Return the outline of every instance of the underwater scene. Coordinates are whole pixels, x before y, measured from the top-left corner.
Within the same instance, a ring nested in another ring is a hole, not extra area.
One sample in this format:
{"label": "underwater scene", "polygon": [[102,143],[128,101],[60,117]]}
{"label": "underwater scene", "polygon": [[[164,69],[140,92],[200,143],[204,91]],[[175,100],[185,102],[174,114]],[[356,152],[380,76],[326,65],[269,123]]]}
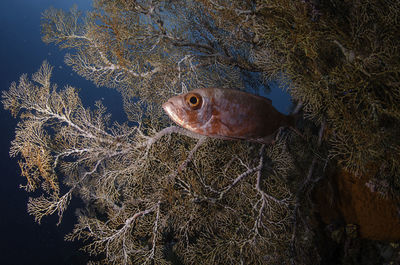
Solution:
{"label": "underwater scene", "polygon": [[3,0],[0,4],[1,64],[2,171],[0,232],[1,264],[9,265],[42,264],[130,264],[212,265],[217,264],[361,265],[400,264],[400,1],[394,0],[122,0],[92,0],[56,1]]}

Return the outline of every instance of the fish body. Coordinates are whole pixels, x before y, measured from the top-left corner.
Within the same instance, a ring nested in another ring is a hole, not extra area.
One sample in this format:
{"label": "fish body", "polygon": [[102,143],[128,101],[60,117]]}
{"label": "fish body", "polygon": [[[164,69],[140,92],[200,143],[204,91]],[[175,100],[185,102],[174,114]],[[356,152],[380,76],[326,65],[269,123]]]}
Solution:
{"label": "fish body", "polygon": [[272,143],[278,130],[282,127],[294,127],[294,120],[293,116],[282,114],[273,107],[271,99],[236,90],[216,88],[203,88],[193,90],[188,93],[173,97],[163,104],[163,108],[172,120],[179,125],[189,130],[199,134],[222,139],[239,139],[268,144]]}

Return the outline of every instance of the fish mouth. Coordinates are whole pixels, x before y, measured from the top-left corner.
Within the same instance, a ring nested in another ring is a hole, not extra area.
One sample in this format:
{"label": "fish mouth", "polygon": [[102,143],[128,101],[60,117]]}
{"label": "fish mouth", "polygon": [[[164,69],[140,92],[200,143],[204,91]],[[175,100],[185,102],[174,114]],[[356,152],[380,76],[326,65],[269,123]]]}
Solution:
{"label": "fish mouth", "polygon": [[176,109],[173,103],[174,102],[168,101],[162,105],[162,107],[168,116],[175,122],[179,124],[183,123],[182,122],[181,119],[177,116]]}
{"label": "fish mouth", "polygon": [[162,107],[167,114],[170,115],[170,113],[171,113],[174,106],[174,104],[170,101],[168,101],[164,103],[163,102]]}

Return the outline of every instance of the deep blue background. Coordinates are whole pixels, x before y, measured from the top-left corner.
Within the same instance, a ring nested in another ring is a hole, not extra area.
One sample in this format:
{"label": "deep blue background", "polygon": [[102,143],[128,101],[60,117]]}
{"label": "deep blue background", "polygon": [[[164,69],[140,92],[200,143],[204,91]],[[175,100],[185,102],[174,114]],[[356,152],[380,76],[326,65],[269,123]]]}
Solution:
{"label": "deep blue background", "polygon": [[[17,265],[54,264],[86,264],[86,257],[84,253],[78,251],[79,243],[64,242],[63,236],[71,231],[76,220],[74,210],[79,204],[78,199],[73,199],[72,203],[65,213],[62,223],[57,227],[57,216],[44,217],[41,226],[34,222],[33,217],[28,215],[26,209],[26,204],[30,195],[18,187],[25,181],[19,174],[20,170],[17,165],[17,158],[10,159],[8,154],[11,142],[14,137],[14,131],[17,121],[6,111],[0,106],[0,119],[1,124],[0,133],[0,238],[0,264],[5,265],[13,264]],[[0,0],[0,90],[7,90],[13,81],[18,81],[21,74],[26,73],[30,75],[38,70],[43,60],[47,60],[54,68],[52,82],[57,83],[59,88],[68,84],[80,89],[80,94],[85,106],[92,106],[96,100],[103,99],[103,103],[113,115],[114,120],[124,121],[121,98],[117,92],[111,89],[95,87],[91,82],[87,81],[73,73],[71,69],[63,63],[63,58],[67,50],[60,50],[53,45],[46,45],[41,41],[40,26],[41,13],[47,8],[51,6],[68,10],[75,2],[80,10],[88,10],[91,6],[91,0]],[[273,101],[274,105],[282,112],[288,112],[289,96],[274,88],[269,96]]]}
{"label": "deep blue background", "polygon": [[[65,242],[63,239],[64,235],[72,231],[73,225],[76,221],[74,206],[80,205],[76,198],[67,210],[61,224],[57,227],[57,216],[43,217],[41,226],[35,223],[33,217],[27,214],[27,205],[28,197],[32,196],[18,186],[26,181],[20,176],[16,158],[9,158],[10,141],[14,139],[14,131],[17,121],[0,105],[0,119],[1,124],[0,133],[0,259],[1,265],[50,264],[86,264],[84,253],[78,251],[79,247],[77,243]],[[67,50],[60,50],[53,45],[47,45],[41,41],[40,26],[41,13],[50,6],[67,10],[76,2],[80,10],[87,10],[91,8],[91,0],[0,0],[0,90],[8,90],[12,81],[18,81],[21,74],[26,72],[29,76],[38,70],[43,60],[47,60],[54,68],[52,82],[58,84],[59,89],[68,84],[80,89],[80,94],[86,106],[93,106],[95,101],[104,98],[104,104],[120,122],[124,120],[121,97],[115,90],[95,87],[92,83],[81,78],[63,63],[63,57]]]}

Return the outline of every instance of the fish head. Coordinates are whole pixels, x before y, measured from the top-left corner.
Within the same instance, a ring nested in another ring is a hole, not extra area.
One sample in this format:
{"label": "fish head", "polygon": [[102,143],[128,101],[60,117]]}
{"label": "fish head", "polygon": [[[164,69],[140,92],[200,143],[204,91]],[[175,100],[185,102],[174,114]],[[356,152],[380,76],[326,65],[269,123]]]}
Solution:
{"label": "fish head", "polygon": [[164,110],[174,122],[184,128],[199,134],[221,139],[226,139],[235,140],[240,139],[262,143],[271,143],[275,137],[276,133],[281,127],[292,126],[294,119],[290,116],[285,115],[281,113],[274,108],[270,99],[237,90],[218,88],[199,88],[184,94],[170,98],[163,106]]}
{"label": "fish head", "polygon": [[211,119],[212,113],[212,109],[211,98],[208,94],[206,90],[202,90],[194,90],[188,93],[176,96],[171,98],[166,102],[162,106],[164,110],[173,121],[184,128],[193,131],[197,133],[204,134],[204,125]]}

